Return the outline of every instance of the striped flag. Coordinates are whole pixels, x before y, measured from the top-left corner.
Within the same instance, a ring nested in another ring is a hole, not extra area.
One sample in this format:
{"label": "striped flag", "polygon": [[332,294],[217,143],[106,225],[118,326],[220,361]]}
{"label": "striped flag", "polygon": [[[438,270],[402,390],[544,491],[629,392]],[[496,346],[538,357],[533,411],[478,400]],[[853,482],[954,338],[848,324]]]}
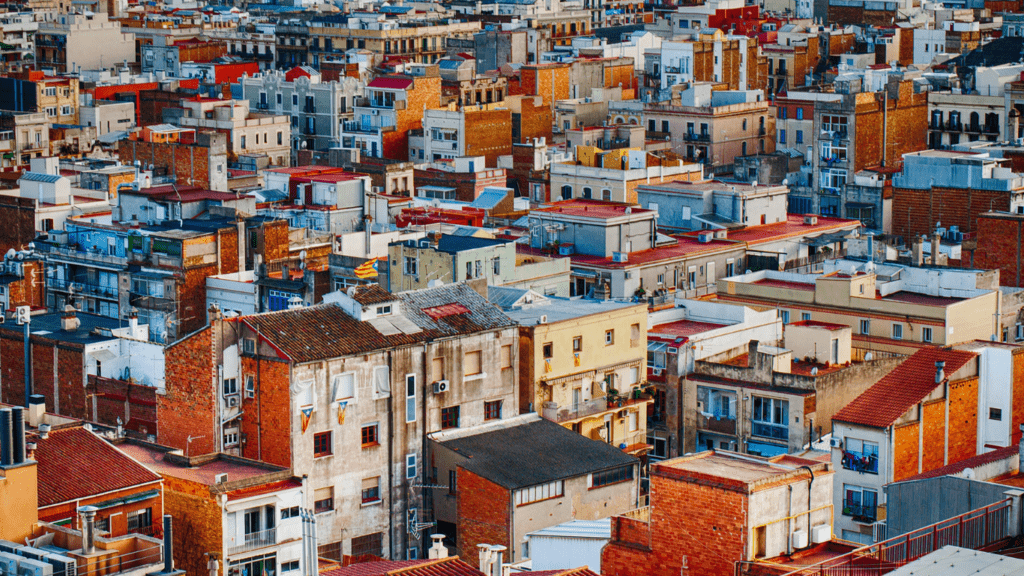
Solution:
{"label": "striped flag", "polygon": [[354,270],[356,277],[361,279],[377,277],[378,275],[378,263],[380,259],[386,257],[380,257],[369,260]]}

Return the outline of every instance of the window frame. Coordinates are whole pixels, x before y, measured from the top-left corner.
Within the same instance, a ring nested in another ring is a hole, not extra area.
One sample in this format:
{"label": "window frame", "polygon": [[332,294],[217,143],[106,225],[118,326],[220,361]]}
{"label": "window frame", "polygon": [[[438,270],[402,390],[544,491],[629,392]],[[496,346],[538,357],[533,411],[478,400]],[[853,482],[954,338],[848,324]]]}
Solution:
{"label": "window frame", "polygon": [[[313,455],[315,459],[333,456],[333,431],[329,430],[314,433],[313,438]],[[326,451],[322,450],[323,446],[324,438],[326,438]],[[318,444],[320,444],[321,450],[318,451]]]}

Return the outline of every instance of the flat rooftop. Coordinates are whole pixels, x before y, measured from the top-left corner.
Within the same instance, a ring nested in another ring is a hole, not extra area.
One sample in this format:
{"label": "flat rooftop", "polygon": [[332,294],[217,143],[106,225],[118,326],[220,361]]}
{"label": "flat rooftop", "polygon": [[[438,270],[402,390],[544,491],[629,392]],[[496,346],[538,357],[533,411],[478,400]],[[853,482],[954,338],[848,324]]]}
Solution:
{"label": "flat rooftop", "polygon": [[793,456],[786,455],[768,459],[757,458],[728,452],[708,451],[694,455],[663,461],[654,466],[658,469],[667,469],[702,478],[714,478],[747,484],[755,484],[768,479],[794,472],[793,468],[797,466],[820,466],[821,463]]}
{"label": "flat rooftop", "polygon": [[216,476],[227,473],[229,482],[253,478],[286,470],[287,469],[275,466],[224,455],[210,455],[214,457],[206,462],[195,463],[190,467],[168,459],[170,450],[164,447],[136,442],[126,442],[118,445],[118,448],[143,465],[160,475],[173,477],[211,486],[217,484]]}

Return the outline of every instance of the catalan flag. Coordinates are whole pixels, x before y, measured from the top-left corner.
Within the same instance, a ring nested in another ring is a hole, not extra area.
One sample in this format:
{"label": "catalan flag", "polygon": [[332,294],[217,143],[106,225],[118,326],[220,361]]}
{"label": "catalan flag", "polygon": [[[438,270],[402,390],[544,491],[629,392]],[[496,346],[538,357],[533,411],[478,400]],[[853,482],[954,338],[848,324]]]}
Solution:
{"label": "catalan flag", "polygon": [[378,264],[379,260],[386,257],[381,257],[369,260],[354,270],[356,277],[361,279],[377,277],[378,275]]}

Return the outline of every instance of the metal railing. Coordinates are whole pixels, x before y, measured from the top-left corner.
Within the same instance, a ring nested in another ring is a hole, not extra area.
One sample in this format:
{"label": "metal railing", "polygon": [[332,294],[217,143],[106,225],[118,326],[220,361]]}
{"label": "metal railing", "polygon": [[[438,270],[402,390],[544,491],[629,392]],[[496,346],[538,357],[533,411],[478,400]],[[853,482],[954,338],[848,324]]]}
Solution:
{"label": "metal railing", "polygon": [[732,435],[736,435],[736,418],[731,418],[719,417],[713,416],[709,417],[699,410],[697,412],[697,429],[723,434]]}
{"label": "metal railing", "polygon": [[75,294],[82,294],[110,299],[118,299],[119,294],[119,290],[117,286],[104,286],[73,280],[56,278],[47,280],[47,284],[50,289],[64,291],[68,291],[73,287]]}
{"label": "metal railing", "polygon": [[877,518],[877,505],[866,505],[844,500],[843,505],[842,514],[848,516],[865,519],[874,522]]}
{"label": "metal railing", "polygon": [[[1011,536],[1008,524],[1012,500],[1007,499],[872,545],[864,546],[847,553],[810,566],[805,566],[782,574],[786,576],[882,576],[945,546],[954,546],[977,550]],[[742,575],[759,574],[759,562],[739,562],[737,573]]]}
{"label": "metal railing", "polygon": [[841,464],[844,469],[873,474],[878,474],[878,455],[844,450],[842,455]]}
{"label": "metal railing", "polygon": [[267,529],[262,531],[245,534],[241,543],[229,548],[229,553],[238,553],[274,545],[276,544],[276,527]]}
{"label": "metal railing", "polygon": [[763,422],[751,421],[751,435],[778,440],[788,440],[789,432],[788,426],[784,425]]}
{"label": "metal railing", "polygon": [[127,266],[128,260],[126,258],[110,255],[103,252],[93,251],[78,250],[64,246],[58,246],[42,243],[36,245],[39,251],[48,253],[54,255],[64,256],[66,258],[71,258],[77,261],[85,261],[117,266]]}

